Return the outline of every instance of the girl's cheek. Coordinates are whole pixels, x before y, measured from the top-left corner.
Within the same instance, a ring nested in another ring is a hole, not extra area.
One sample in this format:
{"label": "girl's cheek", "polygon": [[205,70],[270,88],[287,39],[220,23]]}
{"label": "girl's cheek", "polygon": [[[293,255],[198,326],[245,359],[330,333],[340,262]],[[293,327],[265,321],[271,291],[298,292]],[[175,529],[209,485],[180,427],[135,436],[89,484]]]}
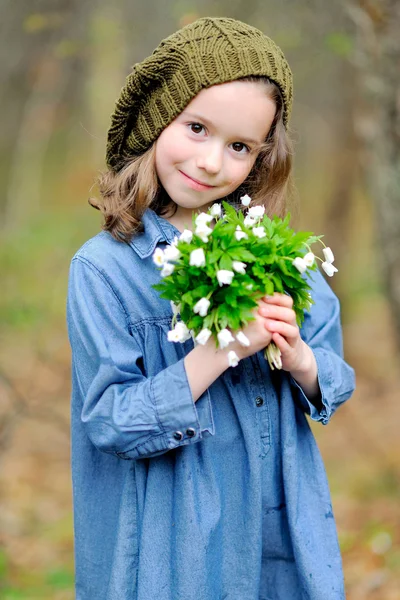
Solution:
{"label": "girl's cheek", "polygon": [[238,161],[231,167],[230,172],[230,179],[235,190],[239,185],[241,185],[246,178],[250,172],[253,164],[249,164],[249,161],[243,160],[242,162]]}

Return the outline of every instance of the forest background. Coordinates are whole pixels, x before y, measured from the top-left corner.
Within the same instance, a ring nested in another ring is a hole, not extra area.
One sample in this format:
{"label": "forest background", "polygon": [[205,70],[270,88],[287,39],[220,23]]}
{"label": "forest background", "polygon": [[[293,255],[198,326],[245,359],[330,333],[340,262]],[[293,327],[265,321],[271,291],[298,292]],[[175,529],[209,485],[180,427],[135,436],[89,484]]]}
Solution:
{"label": "forest background", "polygon": [[200,16],[227,16],[242,19],[269,34],[283,49],[294,72],[295,98],[291,128],[295,146],[295,181],[301,209],[296,226],[325,234],[325,242],[333,248],[340,273],[330,282],[341,301],[346,356],[357,372],[357,390],[352,400],[340,409],[328,427],[313,426],[328,471],[344,563],[348,600],[398,600],[400,596],[400,439],[397,433],[400,414],[400,65],[400,1],[357,0],[351,2],[268,0],[113,0],[30,0],[1,0],[0,129],[0,261],[1,275],[0,314],[0,598],[7,599],[68,600],[73,598],[73,552],[69,433],[70,354],[65,321],[65,306],[69,261],[82,243],[100,229],[100,215],[87,204],[97,173],[104,168],[105,137],[114,103],[131,65],[149,55],[161,39]]}

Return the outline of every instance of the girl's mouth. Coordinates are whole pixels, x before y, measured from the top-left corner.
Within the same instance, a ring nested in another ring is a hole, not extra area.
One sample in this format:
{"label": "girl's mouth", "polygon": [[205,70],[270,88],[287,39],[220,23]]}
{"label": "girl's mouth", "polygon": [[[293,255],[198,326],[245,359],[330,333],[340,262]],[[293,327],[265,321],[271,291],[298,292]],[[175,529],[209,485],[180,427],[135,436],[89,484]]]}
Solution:
{"label": "girl's mouth", "polygon": [[201,190],[213,189],[216,186],[209,185],[201,182],[189,176],[181,171],[179,171],[185,179],[186,183],[191,187],[194,189]]}

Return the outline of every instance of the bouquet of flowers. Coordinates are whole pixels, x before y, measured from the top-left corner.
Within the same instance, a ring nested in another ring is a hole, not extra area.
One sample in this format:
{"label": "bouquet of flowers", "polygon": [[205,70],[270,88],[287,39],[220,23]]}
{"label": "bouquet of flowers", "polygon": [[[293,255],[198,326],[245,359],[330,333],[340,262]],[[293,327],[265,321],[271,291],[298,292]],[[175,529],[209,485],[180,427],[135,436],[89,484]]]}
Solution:
{"label": "bouquet of flowers", "polygon": [[[153,255],[153,261],[161,270],[162,281],[152,286],[161,293],[161,297],[170,300],[173,311],[172,329],[168,333],[169,342],[183,342],[192,337],[197,344],[205,344],[212,335],[218,347],[225,348],[236,339],[242,345],[247,346],[251,343],[241,329],[254,319],[253,311],[262,297],[276,292],[289,294],[292,298],[298,325],[302,324],[305,310],[309,310],[313,302],[310,293],[310,287],[303,275],[307,271],[317,270],[316,259],[320,260],[327,275],[332,276],[337,270],[333,264],[334,256],[330,248],[325,247],[320,237],[308,232],[295,232],[289,227],[290,215],[282,219],[275,216],[272,220],[265,213],[265,208],[260,205],[249,207],[252,199],[246,195],[241,198],[243,210],[238,211],[226,202],[213,204],[207,213],[203,212],[193,217],[193,231],[187,229],[163,250],[157,247]],[[265,350],[265,356],[272,369],[282,367],[280,351],[272,341]],[[315,256],[310,245],[320,241],[325,261]],[[240,360],[232,350],[228,355],[229,366],[236,366]]]}

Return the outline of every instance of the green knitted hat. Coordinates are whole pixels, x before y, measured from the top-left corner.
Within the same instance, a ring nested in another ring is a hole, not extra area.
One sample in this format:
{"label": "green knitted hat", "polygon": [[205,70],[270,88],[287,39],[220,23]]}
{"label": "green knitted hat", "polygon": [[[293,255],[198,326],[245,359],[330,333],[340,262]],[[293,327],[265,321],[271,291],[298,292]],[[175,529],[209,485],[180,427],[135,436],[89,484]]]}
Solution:
{"label": "green knitted hat", "polygon": [[108,133],[106,161],[109,167],[117,172],[122,166],[125,158],[143,153],[159,135],[184,109],[195,96],[204,88],[250,76],[266,76],[277,84],[282,94],[284,106],[283,123],[287,126],[291,111],[293,91],[291,70],[280,48],[259,30],[242,22],[229,18],[201,18],[163,40],[150,56],[133,67],[133,71],[127,78],[115,108]]}

